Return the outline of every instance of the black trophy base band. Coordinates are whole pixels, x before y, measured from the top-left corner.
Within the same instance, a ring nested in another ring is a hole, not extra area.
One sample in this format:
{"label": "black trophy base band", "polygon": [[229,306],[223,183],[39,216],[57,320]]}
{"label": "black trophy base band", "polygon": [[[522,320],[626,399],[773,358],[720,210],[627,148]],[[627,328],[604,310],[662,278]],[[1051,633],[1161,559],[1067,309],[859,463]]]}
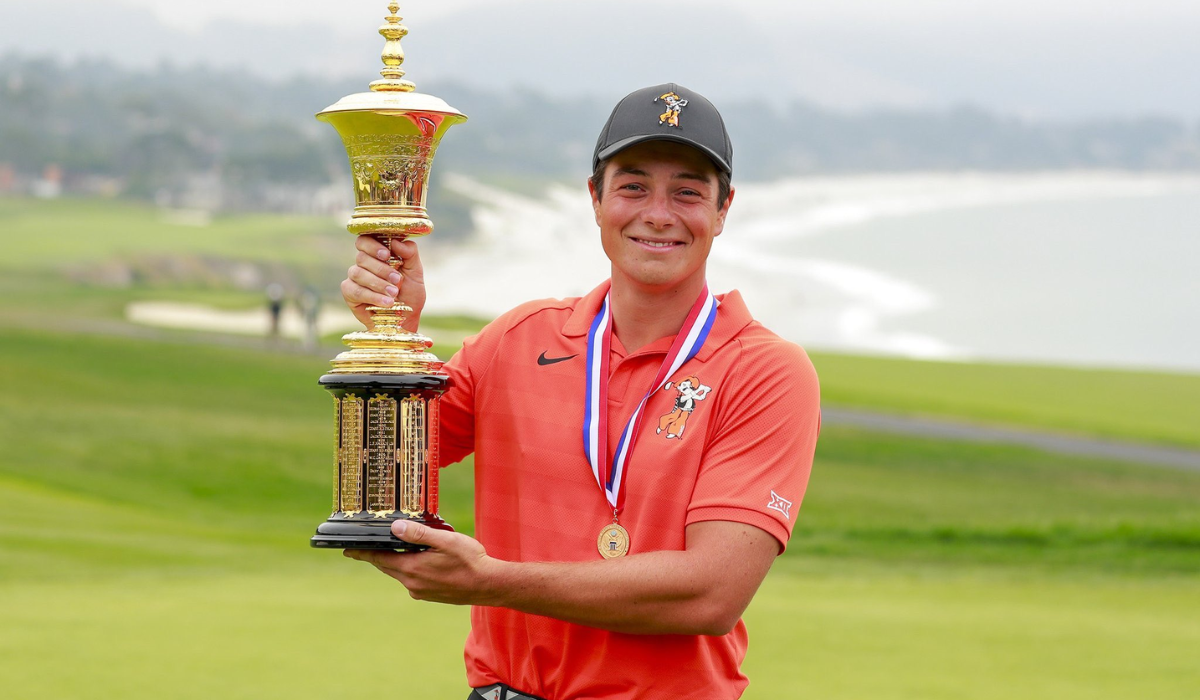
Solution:
{"label": "black trophy base band", "polygon": [[379,374],[327,374],[320,377],[318,383],[329,390],[344,389],[367,391],[393,391],[405,393],[416,393],[429,390],[444,391],[452,385],[449,376],[441,374],[385,375]]}
{"label": "black trophy base band", "polygon": [[[393,519],[375,521],[333,520],[327,521],[318,526],[316,535],[311,538],[310,543],[313,548],[385,550],[400,552],[417,552],[427,550],[428,546],[406,542],[391,535],[390,527]],[[439,518],[427,518],[423,519],[411,519],[410,522],[418,522],[434,529],[453,531],[451,526]]]}

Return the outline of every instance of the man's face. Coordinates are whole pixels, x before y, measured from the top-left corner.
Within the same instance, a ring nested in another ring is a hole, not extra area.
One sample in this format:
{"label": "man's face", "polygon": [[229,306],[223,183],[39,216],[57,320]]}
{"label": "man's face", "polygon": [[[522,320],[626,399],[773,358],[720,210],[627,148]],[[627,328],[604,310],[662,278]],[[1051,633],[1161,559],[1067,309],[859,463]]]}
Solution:
{"label": "man's face", "polygon": [[628,148],[612,157],[606,169],[601,194],[589,185],[603,247],[612,264],[614,283],[628,283],[645,291],[660,292],[677,289],[697,294],[704,278],[706,261],[714,238],[721,233],[733,192],[722,207],[717,204],[718,180],[714,164],[700,152],[686,145],[667,141],[651,141]]}

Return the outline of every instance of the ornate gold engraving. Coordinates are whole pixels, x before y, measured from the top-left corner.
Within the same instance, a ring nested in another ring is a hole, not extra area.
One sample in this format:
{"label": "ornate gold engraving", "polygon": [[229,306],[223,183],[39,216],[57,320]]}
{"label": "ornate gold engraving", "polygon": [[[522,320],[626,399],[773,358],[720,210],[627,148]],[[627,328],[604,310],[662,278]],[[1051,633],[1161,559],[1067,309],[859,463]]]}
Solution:
{"label": "ornate gold engraving", "polygon": [[342,398],[340,456],[341,487],[340,492],[340,510],[351,517],[362,510],[362,426],[363,402],[361,398],[347,394]]}
{"label": "ornate gold engraving", "polygon": [[422,516],[426,511],[425,489],[426,459],[426,408],[424,399],[418,396],[409,396],[401,401],[403,431],[401,449],[401,492],[400,511],[411,516]]}
{"label": "ornate gold engraving", "polygon": [[[428,176],[436,146],[432,137],[400,134],[362,134],[344,137],[344,143],[348,153],[355,182],[356,203],[361,214],[372,213],[361,208],[376,205],[393,205],[412,208],[408,214],[423,218],[427,216],[423,206],[427,189]],[[396,214],[400,212],[379,212]]]}
{"label": "ornate gold engraving", "polygon": [[368,401],[367,412],[367,500],[366,509],[378,518],[389,517],[396,509],[396,437],[397,401],[385,395],[378,395]]}

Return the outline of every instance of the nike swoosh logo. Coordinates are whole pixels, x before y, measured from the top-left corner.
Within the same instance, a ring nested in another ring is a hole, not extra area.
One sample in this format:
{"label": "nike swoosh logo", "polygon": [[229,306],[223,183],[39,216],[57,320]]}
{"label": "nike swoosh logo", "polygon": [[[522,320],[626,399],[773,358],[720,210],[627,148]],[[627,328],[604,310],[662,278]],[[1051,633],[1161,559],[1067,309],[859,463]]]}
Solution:
{"label": "nike swoosh logo", "polygon": [[537,364],[543,366],[550,365],[568,360],[578,356],[577,354],[573,355],[555,358],[547,358],[544,351],[537,359]]}

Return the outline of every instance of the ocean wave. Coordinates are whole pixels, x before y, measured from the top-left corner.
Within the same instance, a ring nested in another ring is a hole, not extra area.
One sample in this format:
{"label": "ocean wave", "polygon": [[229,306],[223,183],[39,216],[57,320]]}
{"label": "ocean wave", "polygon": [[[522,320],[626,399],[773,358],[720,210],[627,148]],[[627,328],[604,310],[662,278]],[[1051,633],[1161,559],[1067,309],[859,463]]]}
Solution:
{"label": "ocean wave", "polygon": [[752,183],[739,188],[736,196],[737,206],[730,211],[729,225],[747,239],[767,243],[830,232],[839,228],[864,224],[882,218],[910,216],[937,211],[1039,202],[1146,197],[1183,193],[1200,194],[1200,177],[1190,175],[1089,171],[1071,172],[1008,174],[970,172],[942,174],[865,175],[795,179],[763,184]]}

